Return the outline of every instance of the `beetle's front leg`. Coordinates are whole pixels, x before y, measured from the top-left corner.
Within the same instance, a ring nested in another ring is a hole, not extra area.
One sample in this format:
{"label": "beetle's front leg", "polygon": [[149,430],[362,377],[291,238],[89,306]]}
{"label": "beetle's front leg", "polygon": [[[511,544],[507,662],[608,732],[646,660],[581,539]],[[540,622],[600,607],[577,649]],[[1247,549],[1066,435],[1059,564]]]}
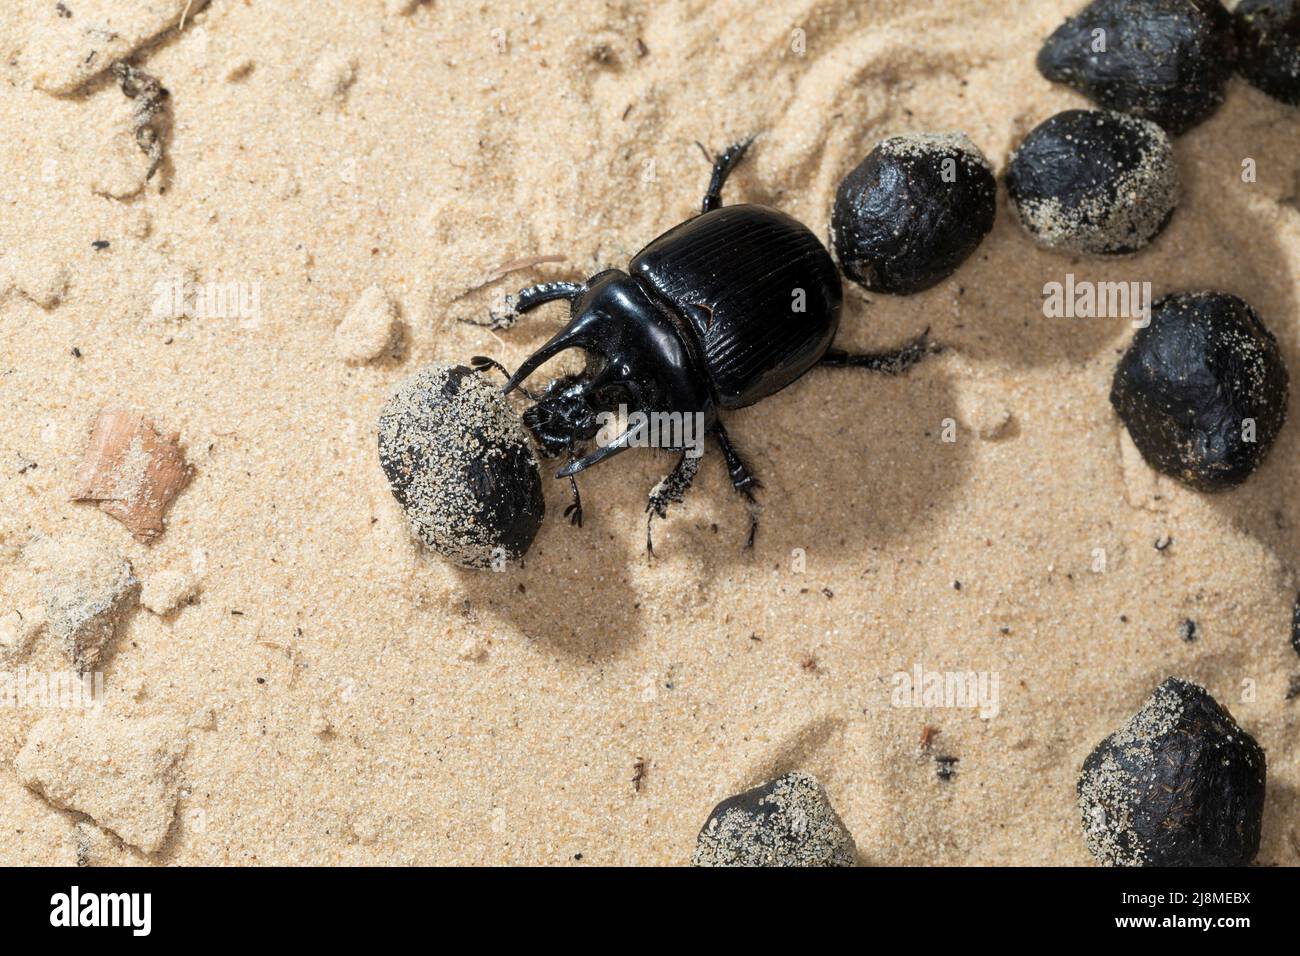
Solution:
{"label": "beetle's front leg", "polygon": [[733,488],[746,498],[751,520],[746,549],[753,549],[758,525],[758,516],[761,509],[753,492],[762,486],[740,454],[732,444],[723,426],[719,423],[714,432],[724,456]]}
{"label": "beetle's front leg", "polygon": [[916,338],[896,349],[871,353],[851,353],[835,349],[828,350],[820,361],[820,365],[837,368],[860,368],[892,375],[902,374],[927,356],[941,352],[943,346],[928,340],[928,329]]}
{"label": "beetle's front leg", "polygon": [[487,322],[468,318],[463,320],[468,323],[498,329],[509,329],[514,325],[520,315],[543,304],[561,299],[570,301],[585,292],[585,284],[570,282],[553,282],[540,284],[522,289],[515,295],[505,294],[502,309],[490,309]]}
{"label": "beetle's front leg", "polygon": [[691,455],[687,452],[683,452],[674,469],[651,490],[646,509],[647,515],[647,550],[650,555],[654,555],[652,536],[652,524],[655,517],[665,518],[670,504],[682,502],[698,471],[701,455]]}

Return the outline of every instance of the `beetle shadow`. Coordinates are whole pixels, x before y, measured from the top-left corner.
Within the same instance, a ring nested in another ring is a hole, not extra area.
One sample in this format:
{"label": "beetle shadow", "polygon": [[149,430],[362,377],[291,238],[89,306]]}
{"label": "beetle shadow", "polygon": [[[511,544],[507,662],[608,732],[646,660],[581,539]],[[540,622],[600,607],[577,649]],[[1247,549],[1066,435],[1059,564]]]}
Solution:
{"label": "beetle shadow", "polygon": [[[1294,217],[1300,198],[1300,158],[1286,139],[1275,134],[1285,108],[1237,82],[1223,108],[1189,136],[1198,136],[1197,148],[1202,152],[1182,214],[1201,220],[1199,227],[1213,238],[1208,248],[1190,250],[1169,268],[1168,292],[1177,289],[1214,289],[1238,295],[1253,306],[1274,336],[1291,378],[1292,399],[1288,404],[1288,419],[1263,465],[1242,486],[1210,496],[1212,505],[1237,526],[1269,548],[1289,567],[1294,567],[1293,556],[1300,551],[1300,506],[1293,493],[1300,481],[1300,437],[1294,393],[1300,386],[1300,304],[1294,279],[1294,260],[1268,221]],[[1243,183],[1243,164],[1253,161],[1257,182]]]}
{"label": "beetle shadow", "polygon": [[[528,641],[558,656],[590,662],[616,657],[632,647],[643,633],[637,595],[625,572],[630,557],[623,539],[611,526],[622,511],[598,509],[593,499],[605,488],[583,488],[587,510],[583,528],[572,527],[562,514],[569,500],[567,483],[547,480],[555,464],[543,461],[543,482],[546,498],[546,518],[521,566],[510,566],[500,573],[455,569],[459,593],[469,600],[477,613],[514,626]],[[606,474],[604,485],[616,475]]]}
{"label": "beetle shadow", "polygon": [[755,550],[743,549],[749,519],[747,509],[730,486],[720,453],[710,448],[694,494],[709,498],[708,520],[691,526],[670,512],[669,522],[678,521],[673,546],[689,549],[697,567],[714,569],[744,563],[783,565],[795,555],[816,561],[828,557],[859,557],[898,538],[922,534],[959,496],[969,470],[968,454],[975,437],[958,426],[954,442],[943,441],[944,421],[957,418],[957,402],[950,375],[941,358],[931,358],[904,376],[891,377],[853,369],[814,369],[780,395],[726,417],[729,434],[763,485],[758,495],[761,514]]}

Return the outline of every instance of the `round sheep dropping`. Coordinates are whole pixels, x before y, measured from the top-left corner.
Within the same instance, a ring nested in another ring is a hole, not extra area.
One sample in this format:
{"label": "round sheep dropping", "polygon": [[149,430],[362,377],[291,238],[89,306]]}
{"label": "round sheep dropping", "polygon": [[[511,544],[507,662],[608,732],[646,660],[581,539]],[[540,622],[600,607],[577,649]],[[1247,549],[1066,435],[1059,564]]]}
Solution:
{"label": "round sheep dropping", "polygon": [[872,291],[894,294],[911,294],[931,287],[954,273],[992,229],[996,214],[996,183],[989,162],[964,134],[924,134],[895,136],[882,142],[840,182],[830,224],[830,246],[846,276]]}
{"label": "round sheep dropping", "polygon": [[1165,296],[1154,305],[1150,325],[1139,330],[1117,366],[1110,400],[1144,458],[1150,466],[1199,491],[1212,492],[1230,488],[1246,480],[1266,458],[1286,419],[1290,379],[1275,340],[1253,309],[1240,298],[1226,293],[1202,292]]}
{"label": "round sheep dropping", "polygon": [[1179,181],[1173,149],[1169,138],[1155,123],[1113,112],[1071,110],[1057,114],[1034,129],[1011,157],[1006,179],[1009,198],[1023,226],[1040,244],[1057,250],[1083,254],[1118,255],[1136,252],[1150,243],[1168,225],[1177,205]]}
{"label": "round sheep dropping", "polygon": [[1282,102],[1292,105],[1300,105],[1300,0],[1243,0],[1233,12],[1239,48],[1238,69],[1253,85]]}
{"label": "round sheep dropping", "polygon": [[1069,19],[1050,36],[1037,57],[1037,67],[1047,79],[1070,86],[1103,107],[1152,120],[1176,136],[1206,119],[1224,101],[1226,86],[1234,68],[1235,50],[1232,19],[1219,0],[1097,0]]}
{"label": "round sheep dropping", "polygon": [[692,861],[694,866],[811,867],[855,866],[857,856],[856,843],[830,804],[825,792],[813,775],[802,772],[792,772],[721,802],[714,809],[700,832]]}
{"label": "round sheep dropping", "polygon": [[393,493],[421,542],[449,560],[469,568],[501,567],[504,561],[521,559],[531,544],[545,515],[539,466],[519,416],[500,392],[476,372],[464,366],[439,366],[423,369],[400,386],[380,416],[378,432],[379,458]]}
{"label": "round sheep dropping", "polygon": [[1117,866],[1245,866],[1253,860],[1259,848],[1266,781],[1265,752],[1201,686],[1170,677],[1123,728],[1106,738],[1085,760],[1077,788],[1087,849],[1103,864]]}

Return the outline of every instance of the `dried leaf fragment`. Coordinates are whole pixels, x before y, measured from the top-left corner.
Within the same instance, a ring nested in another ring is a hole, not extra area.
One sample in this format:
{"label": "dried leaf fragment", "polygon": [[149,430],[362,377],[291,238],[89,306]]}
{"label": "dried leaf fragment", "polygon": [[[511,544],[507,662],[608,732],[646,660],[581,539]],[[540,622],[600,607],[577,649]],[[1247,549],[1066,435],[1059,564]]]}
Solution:
{"label": "dried leaf fragment", "polygon": [[172,501],[188,482],[193,472],[179,449],[179,434],[160,435],[153,424],[138,414],[117,410],[100,412],[79,470],[73,501],[96,501],[104,512],[122,522],[138,540],[149,541],[161,535],[164,529],[163,514]]}

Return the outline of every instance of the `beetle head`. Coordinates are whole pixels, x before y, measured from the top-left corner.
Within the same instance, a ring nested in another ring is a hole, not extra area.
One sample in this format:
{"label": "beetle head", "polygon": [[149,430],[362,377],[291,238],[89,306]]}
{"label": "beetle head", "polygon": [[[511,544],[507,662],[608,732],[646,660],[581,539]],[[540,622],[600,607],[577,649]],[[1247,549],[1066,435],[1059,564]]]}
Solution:
{"label": "beetle head", "polygon": [[[618,379],[617,373],[611,374],[610,366],[600,363],[588,367],[582,374],[565,376],[552,381],[538,398],[523,414],[523,421],[547,457],[557,457],[567,452],[572,459],[574,453],[596,439],[609,424],[642,407],[642,390],[636,382]],[[602,449],[593,454],[579,470],[606,457]],[[616,450],[628,447],[625,441]]]}
{"label": "beetle head", "polygon": [[582,458],[570,461],[556,477],[568,477],[638,443],[635,427],[604,440],[600,433],[618,417],[638,412],[669,411],[714,413],[708,382],[696,374],[680,332],[662,304],[656,302],[641,282],[621,271],[609,270],[589,279],[582,294],[573,301],[570,324],[526,360],[511,377],[504,391],[512,391],[549,359],[568,349],[582,349],[588,360],[582,373],[554,380],[523,417],[547,455],[574,454],[578,448],[601,436],[601,446]]}
{"label": "beetle head", "polygon": [[[547,456],[554,457],[567,453],[572,457],[577,450],[593,441],[614,415],[658,407],[663,391],[658,380],[659,365],[646,342],[646,312],[655,312],[655,307],[637,283],[624,273],[612,270],[591,278],[583,294],[573,303],[571,322],[518,368],[505,387],[506,393],[518,387],[545,362],[564,351],[577,348],[587,355],[587,364],[580,374],[561,377],[551,382],[524,415],[524,421]],[[626,434],[567,466],[559,475],[568,476],[630,446]]]}
{"label": "beetle head", "polygon": [[551,382],[537,401],[523,412],[523,421],[548,457],[555,457],[591,441],[598,432],[597,411],[589,400],[584,379],[580,376],[565,376]]}

